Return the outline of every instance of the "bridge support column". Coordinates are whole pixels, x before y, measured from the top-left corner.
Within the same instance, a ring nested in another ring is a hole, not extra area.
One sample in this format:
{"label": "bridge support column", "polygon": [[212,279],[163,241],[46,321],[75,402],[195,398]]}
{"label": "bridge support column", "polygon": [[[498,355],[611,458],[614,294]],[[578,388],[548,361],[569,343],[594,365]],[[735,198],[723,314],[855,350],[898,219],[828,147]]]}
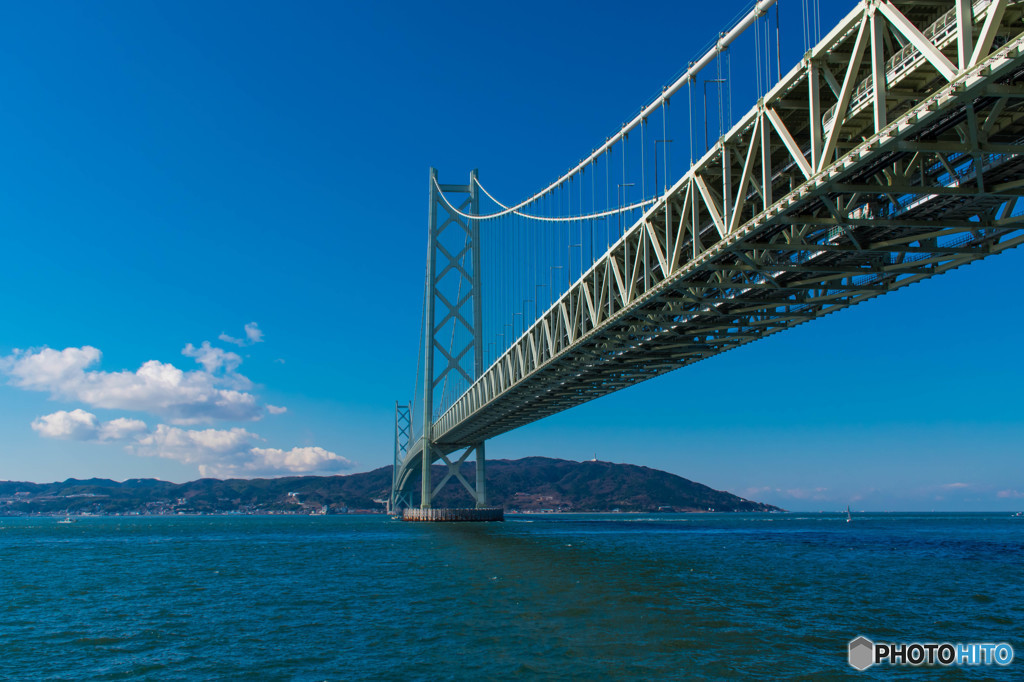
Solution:
{"label": "bridge support column", "polygon": [[[473,311],[474,325],[473,336],[474,380],[483,375],[483,334],[480,255],[480,236],[478,220],[470,220],[469,233],[473,246],[471,257],[474,281]],[[476,454],[476,468],[475,495],[477,508],[487,508],[485,453],[485,446],[483,440],[475,446]],[[475,168],[470,175],[470,200],[473,214],[479,214],[479,186],[477,182],[478,172]]]}
{"label": "bridge support column", "polygon": [[436,169],[431,167],[429,181],[428,242],[427,269],[426,276],[427,290],[425,298],[423,340],[423,403],[422,426],[421,487],[420,509],[427,509],[431,508],[432,492],[431,476],[432,454],[431,450],[433,413],[433,399],[435,386],[434,361],[436,338],[434,306],[437,295],[438,278],[436,274],[438,239],[439,235],[437,213],[438,204],[440,200]]}
{"label": "bridge support column", "polygon": [[[457,478],[468,490],[477,508],[487,508],[485,453],[484,443],[457,446],[434,442],[432,428],[435,415],[435,400],[444,401],[467,390],[483,372],[483,335],[481,253],[479,221],[471,217],[479,214],[479,189],[476,170],[472,171],[468,185],[439,184],[437,170],[431,168],[429,179],[428,246],[422,344],[422,375],[418,376],[417,399],[422,401],[409,421],[417,426],[419,440],[408,449],[420,452],[420,509],[429,509],[440,488],[452,478]],[[392,500],[401,497],[393,488],[408,485],[414,473],[396,460],[396,474],[393,484]],[[471,484],[458,469],[473,452],[476,456],[475,486]],[[440,459],[449,467],[440,485],[432,485],[431,475],[432,463]],[[449,459],[452,450],[463,450],[461,456]],[[460,196],[456,201],[448,197]]]}
{"label": "bridge support column", "polygon": [[391,494],[388,512],[392,514],[398,514],[399,508],[412,506],[408,491],[404,491],[400,489],[399,475],[402,464],[407,456],[411,438],[411,404],[401,404],[396,401],[395,406],[395,422],[393,476]]}
{"label": "bridge support column", "polygon": [[476,508],[484,508],[488,507],[486,485],[485,448],[484,442],[480,442],[476,447],[476,475],[475,486]]}
{"label": "bridge support column", "polygon": [[432,455],[429,441],[424,439],[421,463],[421,488],[420,509],[427,509],[431,508],[433,489],[431,481],[431,466]]}

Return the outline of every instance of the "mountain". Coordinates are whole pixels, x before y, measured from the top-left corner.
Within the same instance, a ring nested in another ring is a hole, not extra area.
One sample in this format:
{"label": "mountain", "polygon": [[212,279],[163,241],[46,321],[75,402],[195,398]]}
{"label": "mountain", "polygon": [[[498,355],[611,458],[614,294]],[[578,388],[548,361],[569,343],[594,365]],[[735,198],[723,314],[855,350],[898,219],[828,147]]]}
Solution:
{"label": "mountain", "polygon": [[[528,457],[516,460],[488,460],[487,465],[487,483],[490,502],[507,510],[611,511],[617,509],[621,511],[782,511],[776,507],[747,500],[670,473],[642,466],[601,461],[573,461],[543,457]],[[460,484],[450,482],[434,500],[434,506],[444,507],[471,506],[471,497]],[[475,472],[474,464],[468,463],[461,468],[465,477],[472,482]],[[433,477],[438,482],[445,468],[434,466]]]}
{"label": "mountain", "polygon": [[[103,479],[73,480],[44,484],[0,481],[0,515],[43,513],[162,514],[235,512],[250,513],[308,513],[321,510],[340,511],[351,509],[382,511],[391,486],[391,466],[372,471],[344,476],[308,476],[266,479],[201,479],[181,484],[149,479],[132,479],[122,482]],[[780,511],[777,507],[750,501],[659,470],[641,466],[598,461],[579,462],[542,457],[530,457],[514,460],[492,460],[487,462],[487,483],[490,502],[511,512],[551,510],[564,511]],[[454,479],[434,499],[434,507],[470,507],[474,503],[465,489]],[[447,471],[444,466],[432,467],[432,481],[436,487]],[[475,464],[466,462],[460,472],[471,482],[475,476]]]}

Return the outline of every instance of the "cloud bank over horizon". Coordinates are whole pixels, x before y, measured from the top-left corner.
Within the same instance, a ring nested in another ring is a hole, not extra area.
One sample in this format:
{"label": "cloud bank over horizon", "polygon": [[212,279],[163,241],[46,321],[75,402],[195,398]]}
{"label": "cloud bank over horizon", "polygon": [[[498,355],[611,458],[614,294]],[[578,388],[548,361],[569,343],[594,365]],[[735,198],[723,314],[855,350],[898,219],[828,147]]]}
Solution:
{"label": "cloud bank over horizon", "polygon": [[[236,388],[241,385],[252,386],[249,380],[231,370],[218,375],[206,370],[183,371],[172,364],[153,360],[146,361],[134,372],[126,370],[115,372],[87,370],[100,362],[103,353],[92,345],[62,349],[18,350],[0,360],[0,370],[9,376],[11,385],[24,389],[49,393],[51,398],[79,402],[93,408],[117,409],[151,413],[179,425],[206,423],[216,420],[255,421],[265,417],[266,409],[253,394]],[[182,352],[198,354],[197,362],[224,368],[225,358],[214,359],[212,355],[190,345]]]}
{"label": "cloud bank over horizon", "polygon": [[[261,447],[264,438],[241,427],[194,429],[180,427],[217,422],[253,422],[288,411],[285,407],[264,403],[253,393],[254,383],[237,371],[243,357],[205,341],[198,347],[189,342],[181,352],[196,361],[202,369],[187,371],[156,359],[145,362],[137,369],[112,372],[96,369],[102,358],[101,350],[91,346],[16,350],[0,360],[0,373],[7,375],[9,384],[22,389],[48,393],[51,400],[79,402],[91,409],[120,410],[147,413],[167,422],[151,428],[144,420],[122,417],[104,421],[86,409],[59,410],[32,420],[31,428],[45,438],[123,445],[128,452],[141,457],[160,457],[196,466],[202,477],[249,477],[337,473],[355,466],[350,460],[318,446],[294,447],[289,450]],[[263,333],[254,322],[245,325],[246,340],[225,339],[240,346],[263,342]]]}
{"label": "cloud bank over horizon", "polygon": [[190,430],[159,423],[152,432],[143,421],[123,418],[101,423],[94,414],[79,409],[68,412],[62,410],[33,420],[32,426],[42,437],[104,443],[121,442],[130,453],[144,457],[159,457],[196,465],[202,477],[241,478],[312,474],[331,474],[350,469],[354,466],[350,460],[320,447],[295,447],[289,450],[257,447],[265,439],[243,428]]}
{"label": "cloud bank over horizon", "polygon": [[353,468],[353,462],[321,447],[295,447],[290,450],[256,447],[263,438],[242,428],[193,430],[187,430],[160,424],[154,431],[138,438],[128,446],[129,451],[141,456],[157,456],[197,465],[201,477],[242,478],[313,474],[331,474]]}

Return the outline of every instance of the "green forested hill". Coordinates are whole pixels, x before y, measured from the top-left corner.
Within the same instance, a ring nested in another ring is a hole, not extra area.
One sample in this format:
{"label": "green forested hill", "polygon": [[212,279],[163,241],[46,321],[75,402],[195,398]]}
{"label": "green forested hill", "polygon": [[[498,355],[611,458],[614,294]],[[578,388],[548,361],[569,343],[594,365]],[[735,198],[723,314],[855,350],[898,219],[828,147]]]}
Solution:
{"label": "green forested hill", "polygon": [[[332,512],[347,510],[384,510],[383,500],[389,496],[391,466],[364,473],[325,477],[312,476],[265,479],[204,479],[178,484],[150,479],[133,479],[121,482],[104,479],[70,480],[44,484],[0,481],[0,514],[51,513],[168,513],[289,511],[306,513],[327,507]],[[488,461],[487,479],[490,502],[509,511],[561,510],[566,511],[772,511],[778,508],[741,498],[663,471],[634,465],[597,461],[580,462],[542,457],[529,457],[521,459]],[[434,500],[434,507],[472,506],[472,501],[460,484],[453,478]],[[474,480],[474,464],[466,463],[461,470],[468,480]],[[435,465],[432,475],[436,486],[444,474],[443,468]]]}

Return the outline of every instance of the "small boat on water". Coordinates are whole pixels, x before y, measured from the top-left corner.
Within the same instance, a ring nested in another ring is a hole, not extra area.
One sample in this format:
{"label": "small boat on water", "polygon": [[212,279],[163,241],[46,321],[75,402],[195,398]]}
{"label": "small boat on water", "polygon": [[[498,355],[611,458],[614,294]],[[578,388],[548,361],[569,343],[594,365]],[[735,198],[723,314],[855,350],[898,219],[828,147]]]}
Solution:
{"label": "small boat on water", "polygon": [[847,523],[848,523],[852,521],[852,517],[849,505],[848,504],[847,513],[847,517],[846,519]]}
{"label": "small boat on water", "polygon": [[65,518],[58,521],[59,524],[70,524],[75,523],[78,521],[76,519],[72,519],[70,516],[66,516]]}

